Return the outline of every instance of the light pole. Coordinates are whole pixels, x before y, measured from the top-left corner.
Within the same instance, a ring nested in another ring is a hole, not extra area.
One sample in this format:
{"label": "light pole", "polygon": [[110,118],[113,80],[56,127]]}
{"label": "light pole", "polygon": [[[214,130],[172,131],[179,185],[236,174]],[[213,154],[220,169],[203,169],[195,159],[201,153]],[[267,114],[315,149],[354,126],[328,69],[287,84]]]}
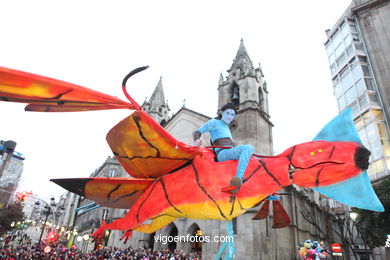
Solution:
{"label": "light pole", "polygon": [[[40,234],[40,235],[37,246],[36,250],[37,252],[40,248],[41,243],[43,234],[46,226],[49,215],[54,212],[52,208],[53,206],[53,208],[57,206],[55,202],[55,198],[53,196],[50,200],[50,204],[46,202],[43,200],[36,198],[37,199],[45,203],[44,209],[46,209],[47,210],[43,212],[46,214],[45,220]],[[37,205],[40,205],[40,202],[38,201],[34,203]],[[61,207],[60,210],[64,209],[65,208]]]}

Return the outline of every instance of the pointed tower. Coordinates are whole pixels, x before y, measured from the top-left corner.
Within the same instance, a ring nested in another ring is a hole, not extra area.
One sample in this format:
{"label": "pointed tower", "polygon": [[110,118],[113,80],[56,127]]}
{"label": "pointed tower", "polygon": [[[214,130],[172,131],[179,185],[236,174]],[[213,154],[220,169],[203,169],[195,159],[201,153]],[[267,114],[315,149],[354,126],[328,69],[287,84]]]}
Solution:
{"label": "pointed tower", "polygon": [[232,130],[233,138],[237,144],[252,144],[255,148],[256,153],[267,155],[273,153],[272,129],[273,125],[270,120],[268,104],[268,94],[267,87],[261,67],[255,69],[245,47],[242,38],[235,58],[231,67],[228,71],[228,75],[225,80],[220,77],[218,90],[219,92],[218,106],[219,110],[225,103],[232,103],[236,105],[238,109],[235,126]]}
{"label": "pointed tower", "polygon": [[160,79],[151,97],[150,97],[149,101],[145,101],[142,106],[143,109],[155,120],[161,125],[164,126],[169,119],[169,112],[170,110],[168,105],[166,101],[165,100],[163,88],[162,83],[162,77],[160,77]]}

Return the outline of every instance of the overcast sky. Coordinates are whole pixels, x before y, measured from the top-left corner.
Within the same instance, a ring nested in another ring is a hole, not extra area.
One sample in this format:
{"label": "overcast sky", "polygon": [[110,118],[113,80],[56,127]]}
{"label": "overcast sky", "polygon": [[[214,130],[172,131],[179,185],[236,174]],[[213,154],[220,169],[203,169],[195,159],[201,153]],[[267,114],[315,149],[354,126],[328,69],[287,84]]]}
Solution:
{"label": "overcast sky", "polygon": [[[125,99],[121,91],[121,82],[126,73],[138,66],[151,65],[148,70],[137,75],[129,81],[129,92],[140,104],[151,95],[161,75],[166,98],[172,111],[178,111],[186,98],[186,107],[210,116],[215,116],[217,108],[217,90],[220,72],[226,77],[242,38],[254,65],[261,63],[269,91],[271,121],[275,124],[273,131],[275,153],[279,153],[294,144],[311,140],[322,127],[337,114],[337,105],[333,95],[327,58],[323,43],[326,39],[325,30],[333,26],[351,1],[345,0],[312,1],[308,0],[287,1],[168,1],[107,1],[95,0],[73,1],[13,0],[0,2],[1,16],[0,66],[17,69],[74,83]],[[125,110],[72,113],[42,113],[24,112],[24,105],[0,102],[0,139],[17,141],[17,151],[24,153],[26,157],[20,190],[31,190],[36,194],[47,198],[52,195],[58,196],[66,191],[49,182],[49,178],[88,177],[111,153],[104,137],[109,129],[131,112]]]}

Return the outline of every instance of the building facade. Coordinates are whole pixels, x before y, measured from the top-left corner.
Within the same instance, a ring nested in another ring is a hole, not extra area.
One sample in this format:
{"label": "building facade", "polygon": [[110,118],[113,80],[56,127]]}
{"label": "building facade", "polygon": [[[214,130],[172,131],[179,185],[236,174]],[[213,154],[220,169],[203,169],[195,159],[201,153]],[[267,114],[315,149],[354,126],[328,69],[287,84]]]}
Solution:
{"label": "building facade", "polygon": [[348,108],[352,108],[355,124],[363,144],[371,151],[370,164],[368,171],[371,181],[375,182],[388,177],[390,173],[389,111],[390,107],[390,26],[390,1],[356,0],[350,5],[331,30],[327,30],[327,39],[325,46],[330,66],[334,92],[340,112]]}
{"label": "building facade", "polygon": [[21,175],[23,171],[23,168],[25,156],[21,153],[15,151],[16,142],[12,141],[6,141],[0,140],[0,208],[6,207],[15,197],[15,192],[18,186]]}

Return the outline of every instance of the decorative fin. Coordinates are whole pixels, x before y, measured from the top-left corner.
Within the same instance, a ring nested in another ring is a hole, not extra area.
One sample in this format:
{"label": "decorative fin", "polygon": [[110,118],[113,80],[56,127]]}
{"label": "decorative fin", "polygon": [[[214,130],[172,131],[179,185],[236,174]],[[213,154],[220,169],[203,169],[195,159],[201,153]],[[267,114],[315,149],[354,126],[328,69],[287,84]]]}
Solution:
{"label": "decorative fin", "polygon": [[[354,177],[339,183],[327,186],[312,188],[315,190],[325,195],[326,196],[351,206],[374,211],[384,211],[384,208],[375,193],[371,185],[367,172],[364,172]],[[321,140],[333,142],[336,141],[350,141],[362,144],[352,119],[352,110],[350,107],[340,114],[325,126],[313,140],[314,141]]]}
{"label": "decorative fin", "polygon": [[357,176],[342,182],[335,184],[327,186],[313,188],[317,191],[321,193],[326,196],[351,206],[368,210],[383,212],[384,208],[374,191],[371,185],[367,172],[363,172]]}
{"label": "decorative fin", "polygon": [[265,219],[269,214],[269,208],[270,200],[265,200],[262,206],[258,212],[252,219],[255,220]]}
{"label": "decorative fin", "polygon": [[353,142],[362,143],[359,137],[352,118],[352,109],[348,108],[337,116],[324,127],[322,129],[315,137],[313,140],[314,141],[322,140],[331,142],[342,141],[346,142],[347,141]]}
{"label": "decorative fin", "polygon": [[291,222],[290,219],[289,215],[288,215],[283,206],[278,200],[274,200],[273,203],[273,223],[272,228],[281,228],[289,226]]}

